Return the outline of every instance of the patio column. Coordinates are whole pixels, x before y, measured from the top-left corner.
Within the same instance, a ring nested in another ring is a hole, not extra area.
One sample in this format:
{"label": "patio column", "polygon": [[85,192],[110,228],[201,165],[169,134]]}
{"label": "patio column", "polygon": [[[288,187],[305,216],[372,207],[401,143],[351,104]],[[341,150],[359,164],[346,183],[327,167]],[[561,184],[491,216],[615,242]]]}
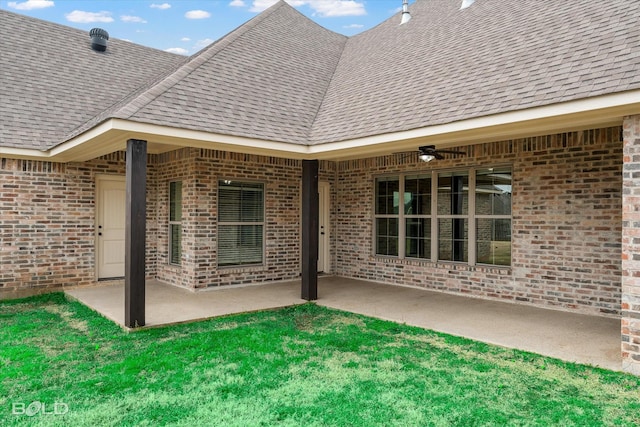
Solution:
{"label": "patio column", "polygon": [[624,145],[623,152],[622,243],[621,335],[622,343],[622,367],[624,371],[635,374],[640,376],[640,115],[624,117],[623,124]]}
{"label": "patio column", "polygon": [[308,301],[317,300],[317,274],[318,252],[319,197],[318,194],[318,176],[319,164],[318,160],[303,160],[302,165],[302,284],[301,297]]}
{"label": "patio column", "polygon": [[145,326],[145,275],[146,267],[145,263],[146,251],[146,190],[147,168],[147,141],[132,139],[128,139],[126,153],[126,213],[125,236],[125,326],[132,328]]}

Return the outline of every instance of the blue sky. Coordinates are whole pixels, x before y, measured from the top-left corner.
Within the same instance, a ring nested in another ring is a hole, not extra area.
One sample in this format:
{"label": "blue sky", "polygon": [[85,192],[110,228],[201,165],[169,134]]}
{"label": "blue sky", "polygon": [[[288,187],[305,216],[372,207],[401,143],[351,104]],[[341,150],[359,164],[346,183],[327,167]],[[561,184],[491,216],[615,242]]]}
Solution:
{"label": "blue sky", "polygon": [[[0,8],[14,12],[88,31],[92,28],[99,27],[108,30],[110,37],[128,40],[140,44],[185,55],[192,54],[231,31],[277,1],[273,0],[203,0],[199,1],[185,0],[113,0],[109,1],[87,0],[0,0]],[[327,28],[345,35],[353,35],[377,25],[402,9],[402,0],[286,0],[305,15]]]}

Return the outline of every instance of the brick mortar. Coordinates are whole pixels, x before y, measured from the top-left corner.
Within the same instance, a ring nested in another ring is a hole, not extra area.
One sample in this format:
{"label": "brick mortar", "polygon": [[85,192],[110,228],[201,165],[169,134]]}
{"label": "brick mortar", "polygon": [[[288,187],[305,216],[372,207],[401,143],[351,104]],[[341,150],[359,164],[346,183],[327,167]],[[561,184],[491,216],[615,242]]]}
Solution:
{"label": "brick mortar", "polygon": [[[467,155],[463,157],[445,156],[444,160],[428,163],[419,162],[416,156],[396,155],[339,162],[337,166],[338,176],[337,199],[341,202],[336,214],[337,230],[336,273],[342,276],[424,288],[600,315],[618,317],[620,312],[622,147],[620,126],[460,147]],[[500,268],[415,260],[400,260],[375,256],[373,252],[373,184],[375,176],[398,173],[504,165],[513,165],[512,267]]]}
{"label": "brick mortar", "polygon": [[[321,161],[320,180],[331,183],[331,263],[334,273],[349,277],[394,283],[606,315],[616,315],[620,312],[622,151],[619,127],[473,145],[463,148],[469,155],[426,164],[412,157],[388,156],[341,162]],[[300,271],[299,247],[301,161],[203,149],[187,148],[149,157],[147,274],[184,287],[203,287],[297,278]],[[514,172],[513,221],[513,264],[511,268],[471,267],[456,264],[413,261],[390,261],[372,256],[372,179],[377,174],[512,163]],[[124,174],[124,153],[118,152],[84,163],[57,164],[46,162],[0,159],[0,233],[0,289],[44,288],[95,283],[95,174]],[[217,180],[226,178],[265,181],[267,216],[266,266],[257,268],[216,270]],[[186,256],[180,268],[167,265],[168,181],[179,178],[184,181],[185,213],[183,246]]]}
{"label": "brick mortar", "polygon": [[624,145],[623,162],[623,190],[622,237],[622,292],[621,303],[622,313],[621,330],[623,370],[640,376],[640,212],[640,115],[625,118],[623,123]]}

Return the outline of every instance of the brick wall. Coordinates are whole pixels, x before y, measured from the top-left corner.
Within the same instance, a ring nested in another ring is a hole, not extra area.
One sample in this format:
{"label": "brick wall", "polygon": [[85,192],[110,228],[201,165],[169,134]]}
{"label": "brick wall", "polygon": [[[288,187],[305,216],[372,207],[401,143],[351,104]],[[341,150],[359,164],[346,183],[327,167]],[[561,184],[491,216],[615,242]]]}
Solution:
{"label": "brick wall", "polygon": [[[301,161],[197,149],[181,149],[169,153],[149,156],[147,192],[147,278],[158,278],[180,286],[191,288],[292,279],[300,276],[300,203]],[[124,151],[83,163],[62,164],[46,162],[0,159],[0,291],[26,290],[30,293],[70,285],[88,285],[96,283],[95,238],[95,208],[96,174],[125,175]],[[218,179],[242,179],[265,182],[266,233],[264,266],[218,269],[216,240],[217,196]],[[178,267],[168,264],[168,183],[175,180],[183,181],[183,215],[182,262]],[[335,163],[321,162],[320,179],[335,185]],[[334,239],[335,225],[331,224],[330,239]],[[330,205],[335,208],[335,192]]]}
{"label": "brick wall", "polygon": [[[469,155],[430,163],[393,156],[341,162],[321,162],[320,179],[332,185],[330,239],[332,272],[344,276],[548,306],[614,316],[620,313],[622,147],[619,127],[476,145],[462,148]],[[301,165],[300,161],[198,149],[184,149],[160,155],[150,155],[147,191],[148,214],[147,276],[192,288],[298,278],[300,271],[300,193]],[[510,164],[513,169],[512,267],[470,266],[458,263],[392,259],[373,256],[373,180],[378,174]],[[0,159],[0,290],[47,288],[95,283],[95,174],[124,174],[124,153],[116,153],[89,162],[62,164],[18,160]],[[217,185],[218,179],[244,179],[265,182],[266,225],[265,266],[218,270],[216,241]],[[182,266],[168,265],[168,182],[182,179],[184,204]]]}
{"label": "brick wall", "polygon": [[640,115],[624,118],[624,153],[623,186],[622,251],[622,317],[621,326],[623,369],[640,376]]}
{"label": "brick wall", "polygon": [[[467,156],[425,163],[419,162],[416,156],[405,158],[399,155],[341,162],[337,164],[336,258],[338,275],[388,283],[418,286],[448,292],[575,310],[588,313],[614,316],[620,313],[622,145],[620,127],[615,127],[461,147]],[[373,178],[381,174],[428,171],[433,168],[442,169],[496,166],[510,163],[513,171],[512,267],[471,266],[459,263],[387,258],[373,255]]]}
{"label": "brick wall", "polygon": [[[301,161],[201,149],[184,149],[159,156],[156,165],[157,169],[158,219],[159,228],[158,243],[158,278],[172,283],[191,288],[201,288],[224,285],[256,283],[299,278],[300,272],[300,239]],[[223,179],[258,182],[265,183],[265,222],[266,232],[264,265],[233,268],[217,268],[217,213],[218,181]],[[183,180],[183,233],[182,266],[172,266],[168,264],[168,183],[172,180]],[[322,162],[320,173],[320,180],[333,181],[335,171],[330,163]]]}
{"label": "brick wall", "polygon": [[[84,163],[71,163],[65,164],[0,158],[0,290],[27,294],[63,286],[92,284],[96,281],[95,258],[95,187],[97,174],[125,175],[124,153],[115,153]],[[148,276],[155,276],[155,249],[156,223],[149,217],[148,230],[148,239],[151,243],[147,250]],[[155,206],[154,195],[148,191],[148,203],[151,208]],[[153,169],[149,170],[149,181],[154,182]]]}

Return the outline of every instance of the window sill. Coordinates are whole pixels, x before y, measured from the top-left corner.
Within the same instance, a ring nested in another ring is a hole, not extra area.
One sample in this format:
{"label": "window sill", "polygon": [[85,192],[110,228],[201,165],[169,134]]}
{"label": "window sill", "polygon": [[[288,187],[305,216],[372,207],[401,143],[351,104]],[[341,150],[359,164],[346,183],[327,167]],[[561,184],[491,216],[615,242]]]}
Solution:
{"label": "window sill", "polygon": [[482,264],[472,265],[463,262],[443,261],[438,261],[434,262],[430,260],[423,259],[409,258],[402,259],[392,256],[374,255],[373,259],[377,261],[383,261],[388,264],[427,267],[432,268],[452,270],[455,271],[474,271],[501,274],[512,274],[512,266],[507,266]]}
{"label": "window sill", "polygon": [[264,264],[248,264],[246,265],[220,266],[217,266],[217,270],[221,272],[228,273],[234,273],[257,272],[267,270],[267,266]]}

